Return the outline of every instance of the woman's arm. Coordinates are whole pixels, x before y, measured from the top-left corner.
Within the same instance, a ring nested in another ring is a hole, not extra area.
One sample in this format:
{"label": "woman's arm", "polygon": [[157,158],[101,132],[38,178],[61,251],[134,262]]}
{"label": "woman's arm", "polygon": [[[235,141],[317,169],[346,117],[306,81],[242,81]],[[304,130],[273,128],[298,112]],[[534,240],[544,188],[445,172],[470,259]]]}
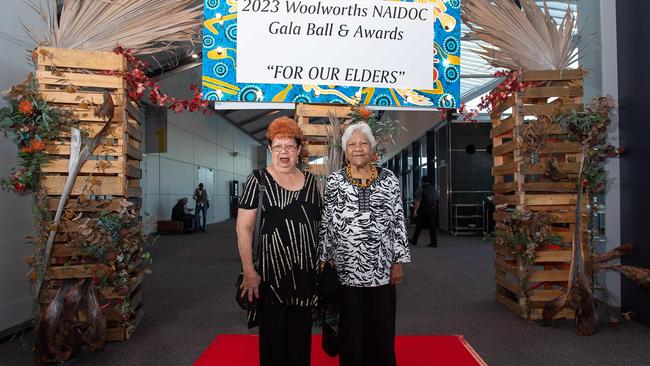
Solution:
{"label": "woman's arm", "polygon": [[334,175],[330,175],[326,181],[320,227],[319,234],[319,247],[320,265],[321,269],[326,261],[331,260],[333,256],[331,252],[332,250],[332,243],[333,239],[332,234],[333,216],[332,214],[334,206],[336,202],[336,183]]}
{"label": "woman's arm", "polygon": [[258,201],[258,182],[255,174],[251,174],[247,179],[240,201],[236,225],[237,241],[244,277],[241,287],[243,289],[242,293],[242,297],[247,296],[250,302],[255,298],[259,298],[259,287],[261,279],[254,266],[252,248],[256,221],[257,211],[260,204]]}
{"label": "woman's arm", "polygon": [[239,208],[236,223],[237,243],[241,261],[244,272],[255,271],[252,255],[252,245],[255,227],[257,209],[243,209]]}
{"label": "woman's arm", "polygon": [[405,224],[405,220],[399,184],[395,184],[393,191],[393,196],[394,220],[393,224],[394,236],[394,254],[393,263],[405,263],[410,262],[410,252],[407,243],[407,238]]}
{"label": "woman's arm", "polygon": [[250,302],[255,298],[259,298],[259,286],[261,279],[254,266],[252,255],[252,245],[255,226],[257,209],[240,209],[238,211],[236,226],[238,248],[244,275],[244,279],[242,283],[242,297],[247,295]]}
{"label": "woman's arm", "polygon": [[394,183],[392,191],[393,207],[394,211],[393,215],[394,245],[394,251],[393,264],[391,270],[391,284],[401,283],[403,279],[404,275],[402,264],[410,262],[410,253],[407,240],[403,207],[400,188],[396,177],[393,177]]}

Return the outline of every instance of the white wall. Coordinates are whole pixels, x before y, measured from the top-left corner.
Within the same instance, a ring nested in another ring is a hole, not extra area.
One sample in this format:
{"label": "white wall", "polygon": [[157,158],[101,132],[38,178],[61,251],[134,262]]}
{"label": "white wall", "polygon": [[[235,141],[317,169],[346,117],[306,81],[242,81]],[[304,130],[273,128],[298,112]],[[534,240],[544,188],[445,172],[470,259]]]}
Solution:
{"label": "white wall", "polygon": [[[602,88],[602,95],[610,95],[618,102],[619,98],[618,85],[618,58],[617,37],[616,0],[600,0],[600,45]],[[622,244],[621,237],[621,187],[620,162],[619,158],[608,159],[605,166],[607,183],[605,198],[605,230],[607,242],[607,250],[612,249]],[[606,281],[605,285],[610,296],[609,304],[616,307],[621,307],[621,276],[613,271],[608,271],[604,274]],[[615,146],[619,146],[619,123],[617,109],[615,108],[607,142]],[[620,261],[609,262],[615,264]]]}
{"label": "white wall", "polygon": [[[195,204],[191,198],[194,188],[198,185],[197,174],[198,166],[213,169],[215,178],[214,189],[210,194],[211,203],[208,215],[208,223],[220,222],[229,218],[229,181],[238,179],[240,186],[240,191],[247,175],[258,166],[258,149],[259,143],[216,114],[208,115],[187,112],[176,114],[170,111],[168,114],[167,153],[146,154],[143,161],[143,209],[149,216],[148,230],[153,231],[156,220],[169,220],[173,206],[180,197],[189,197],[188,207],[193,208]],[[173,96],[185,98],[189,96],[189,84],[200,85],[201,69],[198,67],[164,78],[162,82],[163,90]]]}
{"label": "white wall", "polygon": [[387,152],[382,158],[382,163],[386,161],[398,153],[403,149],[411,145],[412,142],[422,137],[425,133],[436,125],[441,122],[439,110],[434,109],[433,110],[413,111],[388,111],[384,114],[391,119],[399,121],[401,126],[405,128],[400,130],[394,146],[390,146]]}
{"label": "white wall", "polygon": [[[617,43],[616,24],[616,5],[615,0],[579,0],[577,3],[579,27],[582,31],[588,43],[579,65],[588,71],[584,81],[584,101],[588,102],[591,98],[606,95],[611,95],[618,101]],[[621,243],[620,234],[621,229],[620,216],[620,177],[619,160],[615,158],[606,162],[607,179],[608,183],[605,195],[606,217],[605,216],[606,248],[598,248],[610,250],[616,247]],[[603,271],[597,276],[598,285],[606,288],[607,296],[602,293],[597,293],[602,300],[617,308],[621,306],[621,294],[620,275],[612,271]],[[615,146],[619,146],[618,113],[614,113],[608,139]],[[620,260],[616,260],[611,263],[620,264]]]}
{"label": "white wall", "polygon": [[[33,233],[31,209],[33,200],[31,196],[18,196],[13,193],[0,191],[0,200],[2,207],[0,212],[0,333],[30,319],[32,307],[26,273],[30,270],[24,258],[32,252],[31,246],[26,243],[24,237]],[[0,37],[0,71],[0,91],[4,91],[23,80],[28,73],[32,70],[26,59],[27,53],[24,49]],[[37,18],[31,9],[21,0],[3,0],[0,15],[0,31],[5,34],[17,36],[23,36],[18,22],[19,19],[28,24],[37,24]],[[7,178],[12,167],[16,165],[16,147],[12,141],[0,136],[0,176]],[[5,99],[0,99],[0,108],[6,105]]]}

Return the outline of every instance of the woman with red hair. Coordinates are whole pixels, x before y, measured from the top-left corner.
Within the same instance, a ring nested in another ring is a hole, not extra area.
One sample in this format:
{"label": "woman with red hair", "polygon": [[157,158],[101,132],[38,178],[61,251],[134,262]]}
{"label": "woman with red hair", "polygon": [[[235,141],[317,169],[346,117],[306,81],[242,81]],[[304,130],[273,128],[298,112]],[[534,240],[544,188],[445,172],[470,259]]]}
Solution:
{"label": "woman with red hair", "polygon": [[[247,179],[239,206],[237,224],[238,247],[243,269],[242,296],[247,296],[250,302],[257,300],[256,305],[249,313],[249,328],[259,323],[260,366],[308,366],[310,362],[311,338],[311,309],[317,303],[316,284],[318,263],[317,246],[320,221],[321,200],[315,176],[296,167],[302,144],[303,130],[289,117],[280,117],[270,124],[267,131],[271,161],[267,168],[253,171]],[[253,263],[252,246],[257,209],[262,209],[258,261]],[[260,186],[265,187],[266,191],[261,207],[258,197]]]}

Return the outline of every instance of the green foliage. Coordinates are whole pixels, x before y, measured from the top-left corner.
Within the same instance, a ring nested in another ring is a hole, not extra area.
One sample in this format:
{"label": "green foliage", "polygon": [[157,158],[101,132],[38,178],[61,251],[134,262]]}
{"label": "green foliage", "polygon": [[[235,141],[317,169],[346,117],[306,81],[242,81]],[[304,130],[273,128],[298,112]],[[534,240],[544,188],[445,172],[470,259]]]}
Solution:
{"label": "green foliage", "polygon": [[37,191],[39,180],[39,173],[43,165],[47,163],[48,158],[45,151],[46,143],[59,140],[61,130],[63,126],[72,124],[72,118],[70,113],[54,106],[42,98],[38,91],[38,86],[35,79],[30,76],[23,84],[13,88],[6,99],[9,105],[0,109],[0,129],[5,136],[10,136],[17,146],[19,162],[19,167],[13,169],[10,177],[1,179],[2,189],[12,190],[20,194],[26,190]]}
{"label": "green foliage", "polygon": [[586,190],[591,196],[595,196],[595,193],[603,192],[605,188],[606,178],[606,174],[603,165],[592,162],[590,162],[584,165],[582,174],[583,180],[581,183]]}
{"label": "green foliage", "polygon": [[580,183],[590,196],[604,191],[605,187],[606,176],[602,164],[608,158],[616,157],[622,150],[606,143],[612,112],[616,102],[610,97],[593,98],[584,111],[574,111],[556,117],[555,122],[569,132],[568,140],[581,143],[586,156],[583,169],[583,179]]}
{"label": "green foliage", "polygon": [[128,209],[130,203],[123,199],[120,204],[120,208],[102,211],[96,214],[84,215],[74,218],[79,224],[77,231],[68,235],[70,244],[82,248],[83,254],[92,257],[94,261],[102,265],[103,270],[97,276],[96,283],[101,287],[128,288],[130,276],[130,265],[140,259],[144,261],[151,261],[151,254],[145,251],[143,247],[153,244],[155,238],[143,232],[140,217],[136,211]]}
{"label": "green foliage", "polygon": [[494,242],[497,247],[505,248],[516,258],[520,258],[526,270],[527,275],[520,279],[520,286],[525,293],[528,289],[528,278],[530,274],[538,248],[547,245],[562,245],[561,237],[553,232],[552,221],[552,215],[545,212],[533,212],[524,208],[518,208],[511,212],[502,211],[504,219],[497,221],[495,228],[497,234]]}
{"label": "green foliage", "polygon": [[583,112],[579,112],[573,110],[568,114],[561,115],[557,117],[556,122],[562,127],[566,129],[569,133],[569,138],[573,141],[582,142],[590,138],[593,134],[593,127],[600,128],[604,127],[608,117],[596,111],[593,112],[588,110]]}

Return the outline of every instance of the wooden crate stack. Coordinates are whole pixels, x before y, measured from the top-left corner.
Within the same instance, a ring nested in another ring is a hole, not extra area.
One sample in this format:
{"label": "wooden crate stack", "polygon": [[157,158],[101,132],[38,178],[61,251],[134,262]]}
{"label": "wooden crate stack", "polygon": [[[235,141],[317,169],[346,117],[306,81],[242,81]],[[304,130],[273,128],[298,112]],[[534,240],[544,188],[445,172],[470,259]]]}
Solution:
{"label": "wooden crate stack", "polygon": [[[496,106],[491,113],[494,165],[493,169],[495,205],[507,205],[507,211],[516,207],[525,208],[531,211],[543,211],[551,214],[554,232],[562,237],[563,248],[552,247],[538,248],[531,273],[527,280],[524,263],[507,248],[496,248],[496,299],[521,317],[535,320],[540,319],[545,303],[565,292],[568,279],[572,253],[570,249],[574,230],[576,205],[576,186],[581,154],[579,144],[566,141],[567,132],[551,120],[539,118],[573,110],[583,111],[583,70],[566,70],[562,71],[523,71],[517,80],[523,82],[535,82],[534,86],[510,94],[507,99]],[[532,163],[526,161],[523,150],[523,127],[525,123],[544,123],[545,145],[539,156],[539,161]],[[546,161],[554,158],[563,177],[551,180],[547,174]],[[576,315],[571,309],[565,308],[558,314],[557,318],[572,318]],[[505,213],[497,211],[495,218],[496,222],[503,221]]]}
{"label": "wooden crate stack", "polygon": [[[37,60],[36,77],[42,96],[54,105],[71,111],[79,122],[78,127],[84,135],[82,141],[87,142],[97,135],[106,122],[95,115],[93,105],[102,105],[104,92],[109,92],[115,104],[114,116],[102,143],[94,149],[92,156],[82,165],[71,195],[66,205],[66,210],[79,214],[94,215],[99,205],[108,201],[126,199],[132,202],[138,211],[141,205],[140,170],[141,152],[141,119],[138,105],[129,100],[126,89],[126,83],[120,74],[106,72],[111,71],[125,72],[129,66],[123,57],[110,52],[96,52],[42,47],[36,50]],[[78,226],[73,222],[64,220],[59,228],[47,273],[48,280],[41,301],[42,306],[46,306],[53,297],[64,279],[91,278],[98,270],[98,264],[89,263],[81,249],[68,243],[67,233],[75,231]],[[112,305],[103,309],[107,322],[107,341],[128,340],[130,333],[116,307],[127,301],[135,311],[129,321],[134,327],[144,315],[142,300],[142,283],[144,272],[140,255],[128,267],[130,277],[128,290],[112,288],[98,289],[100,301],[110,299]],[[43,168],[41,184],[47,192],[49,209],[55,211],[61,196],[68,173],[70,144],[69,140],[50,142],[45,146],[50,160]],[[88,197],[92,202],[79,205],[76,198],[80,196]],[[63,136],[70,136],[70,131],[63,131]]]}
{"label": "wooden crate stack", "polygon": [[[346,119],[351,110],[351,106],[306,104],[298,104],[296,107],[295,120],[301,127],[305,136],[305,147],[308,155],[303,157],[300,162],[305,165],[315,158],[327,156],[327,141],[329,121],[329,114],[332,114],[342,122]],[[325,174],[325,164],[308,164],[309,171],[316,175],[321,176]],[[318,121],[322,123],[314,123]]]}

